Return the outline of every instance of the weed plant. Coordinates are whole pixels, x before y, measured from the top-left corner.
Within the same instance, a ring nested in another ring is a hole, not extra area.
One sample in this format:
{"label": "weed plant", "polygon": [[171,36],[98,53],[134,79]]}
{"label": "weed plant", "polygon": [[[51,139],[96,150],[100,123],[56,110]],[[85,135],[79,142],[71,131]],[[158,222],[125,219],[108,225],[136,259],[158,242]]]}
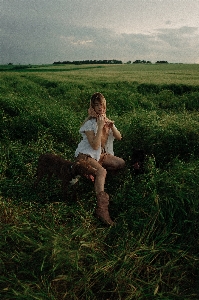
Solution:
{"label": "weed plant", "polygon": [[[199,119],[198,115],[199,101],[199,88],[195,79],[198,75],[198,66],[169,65],[162,69],[158,66],[122,66],[99,68],[74,67],[68,66],[54,73],[55,66],[42,68],[36,67],[29,69],[9,70],[1,72],[0,117],[1,158],[0,203],[0,299],[11,300],[33,299],[70,300],[108,300],[183,299],[190,300],[199,298],[199,210]],[[53,177],[49,188],[45,178],[35,191],[32,186],[35,179],[37,161],[40,154],[48,152],[59,154],[67,159],[74,160],[74,152],[80,139],[79,128],[85,118],[91,95],[97,91],[103,92],[107,100],[107,115],[113,119],[123,135],[122,141],[115,143],[115,154],[126,159],[126,167],[124,171],[114,176],[107,174],[106,190],[110,196],[110,215],[116,222],[115,226],[108,228],[94,218],[93,214],[96,204],[93,184],[86,179],[81,178],[76,189],[76,199],[74,200],[72,187],[69,188],[67,199],[63,199],[59,181]],[[147,155],[144,174],[135,177],[131,165],[132,148],[143,148]],[[159,73],[158,80],[153,78]]]}

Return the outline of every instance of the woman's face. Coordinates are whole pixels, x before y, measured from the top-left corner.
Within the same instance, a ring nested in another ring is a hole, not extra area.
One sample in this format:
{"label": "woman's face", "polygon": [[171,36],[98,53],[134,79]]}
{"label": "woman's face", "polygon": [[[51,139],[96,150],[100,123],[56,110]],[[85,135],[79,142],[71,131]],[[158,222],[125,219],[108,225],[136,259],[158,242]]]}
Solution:
{"label": "woman's face", "polygon": [[97,100],[95,100],[94,105],[94,109],[96,113],[100,115],[105,113],[106,109],[105,111],[105,101],[101,102]]}

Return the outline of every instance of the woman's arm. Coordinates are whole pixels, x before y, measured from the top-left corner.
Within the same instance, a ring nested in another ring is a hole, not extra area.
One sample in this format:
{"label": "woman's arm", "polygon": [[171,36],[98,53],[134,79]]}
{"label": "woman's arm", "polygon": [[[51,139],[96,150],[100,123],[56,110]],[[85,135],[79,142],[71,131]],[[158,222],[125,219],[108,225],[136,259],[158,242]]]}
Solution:
{"label": "woman's arm", "polygon": [[94,150],[97,150],[101,145],[102,130],[105,122],[103,117],[100,116],[97,121],[98,129],[96,135],[95,134],[93,130],[91,131],[85,131],[85,133],[87,137],[89,143]]}
{"label": "woman's arm", "polygon": [[89,143],[94,150],[96,150],[100,147],[101,143],[101,135],[99,131],[99,129],[96,135],[95,135],[94,131],[85,131],[85,133],[87,137]]}
{"label": "woman's arm", "polygon": [[113,133],[113,137],[114,135],[115,139],[120,140],[122,139],[122,136],[119,130],[115,127],[113,123],[112,122],[109,126],[109,127],[112,131]]}

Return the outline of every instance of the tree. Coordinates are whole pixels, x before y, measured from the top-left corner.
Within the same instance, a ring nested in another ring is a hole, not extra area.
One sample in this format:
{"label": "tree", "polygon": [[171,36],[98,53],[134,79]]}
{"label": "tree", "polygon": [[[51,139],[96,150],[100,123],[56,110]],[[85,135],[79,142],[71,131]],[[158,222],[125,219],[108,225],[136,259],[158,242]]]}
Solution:
{"label": "tree", "polygon": [[164,64],[164,63],[168,64],[168,61],[158,61],[155,63],[160,64]]}

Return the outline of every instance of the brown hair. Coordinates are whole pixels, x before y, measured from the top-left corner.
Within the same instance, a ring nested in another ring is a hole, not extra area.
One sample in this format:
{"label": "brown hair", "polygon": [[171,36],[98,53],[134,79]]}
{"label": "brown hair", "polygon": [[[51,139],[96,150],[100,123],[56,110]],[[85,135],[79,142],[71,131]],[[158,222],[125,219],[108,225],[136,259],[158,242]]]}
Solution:
{"label": "brown hair", "polygon": [[98,101],[104,105],[105,111],[106,109],[106,100],[102,93],[97,92],[93,94],[90,101],[90,106],[88,110],[88,116],[84,121],[82,125],[87,121],[93,118],[94,116],[94,118],[98,117],[96,115],[95,109],[94,111],[95,105],[95,101]]}
{"label": "brown hair", "polygon": [[91,98],[90,103],[90,104],[93,109],[95,106],[95,101],[100,101],[98,102],[103,103],[105,108],[106,108],[106,100],[104,96],[102,96],[104,95],[98,92],[97,92],[93,94]]}

